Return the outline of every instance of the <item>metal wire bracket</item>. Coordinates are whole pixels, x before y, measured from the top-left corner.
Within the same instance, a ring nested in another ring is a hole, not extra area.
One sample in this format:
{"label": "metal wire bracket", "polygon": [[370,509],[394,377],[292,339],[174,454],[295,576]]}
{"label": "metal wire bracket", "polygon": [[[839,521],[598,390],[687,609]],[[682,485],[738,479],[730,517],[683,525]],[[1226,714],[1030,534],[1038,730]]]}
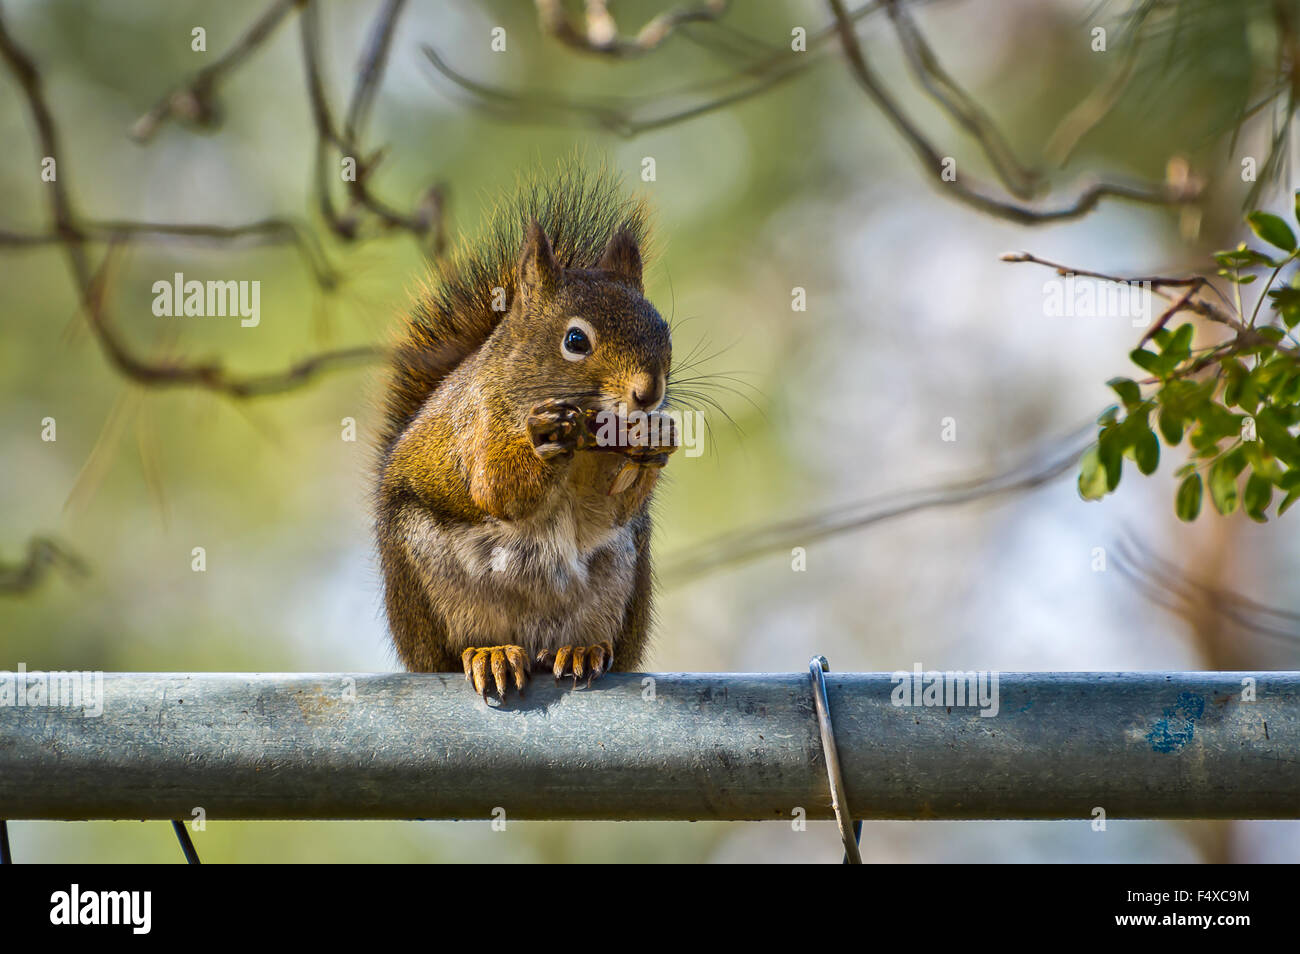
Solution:
{"label": "metal wire bracket", "polygon": [[172,825],[188,864],[202,864],[184,822],[173,820]]}
{"label": "metal wire bracket", "polygon": [[843,864],[862,864],[859,848],[861,823],[852,820],[843,796],[843,782],[830,713],[830,708],[824,673],[830,672],[825,656],[817,655],[810,660],[809,668],[812,680],[814,701],[817,714],[832,803],[845,851]]}

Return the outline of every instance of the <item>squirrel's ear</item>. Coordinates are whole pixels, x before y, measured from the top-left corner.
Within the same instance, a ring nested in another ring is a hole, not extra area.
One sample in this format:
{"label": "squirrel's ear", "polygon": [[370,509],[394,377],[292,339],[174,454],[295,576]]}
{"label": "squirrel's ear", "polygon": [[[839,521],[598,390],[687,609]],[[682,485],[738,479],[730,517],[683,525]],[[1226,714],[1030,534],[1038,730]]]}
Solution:
{"label": "squirrel's ear", "polygon": [[560,284],[562,270],[554,255],[551,243],[544,230],[536,220],[532,220],[528,227],[519,260],[519,291],[525,300],[541,295],[548,296],[554,293]]}
{"label": "squirrel's ear", "polygon": [[610,239],[602,255],[597,267],[612,273],[635,287],[638,291],[642,291],[642,261],[636,238],[630,229],[625,225],[619,228]]}

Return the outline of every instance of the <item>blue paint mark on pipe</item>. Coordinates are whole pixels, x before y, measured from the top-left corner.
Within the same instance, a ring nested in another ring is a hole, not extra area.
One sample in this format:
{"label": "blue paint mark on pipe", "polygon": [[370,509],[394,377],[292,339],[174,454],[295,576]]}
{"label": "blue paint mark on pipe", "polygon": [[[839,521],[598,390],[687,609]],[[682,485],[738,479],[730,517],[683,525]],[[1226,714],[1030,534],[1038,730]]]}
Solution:
{"label": "blue paint mark on pipe", "polygon": [[1158,719],[1146,737],[1153,751],[1164,753],[1177,751],[1193,740],[1196,720],[1203,714],[1205,706],[1204,697],[1192,692],[1184,692],[1179,694],[1174,705],[1163,710],[1162,718]]}

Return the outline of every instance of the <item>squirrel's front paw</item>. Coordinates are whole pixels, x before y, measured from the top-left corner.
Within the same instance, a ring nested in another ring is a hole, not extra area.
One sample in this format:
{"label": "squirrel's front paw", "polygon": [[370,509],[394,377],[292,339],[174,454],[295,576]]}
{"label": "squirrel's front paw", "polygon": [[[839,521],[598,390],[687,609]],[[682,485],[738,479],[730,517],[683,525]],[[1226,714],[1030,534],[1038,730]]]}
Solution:
{"label": "squirrel's front paw", "polygon": [[575,688],[579,679],[586,675],[588,687],[593,679],[610,670],[613,658],[613,647],[611,641],[604,641],[598,644],[589,646],[565,646],[555,650],[542,650],[537,657],[538,668],[551,669],[557,683],[563,675],[572,674]]}
{"label": "squirrel's front paw", "polygon": [[512,676],[517,691],[522,697],[529,670],[527,653],[520,645],[502,645],[482,648],[469,647],[462,652],[462,661],[467,680],[472,680],[475,690],[486,699],[489,686],[488,678],[490,673],[498,696],[503,702],[506,697],[508,678]]}
{"label": "squirrel's front paw", "polygon": [[585,432],[585,415],[577,406],[558,400],[549,400],[537,405],[530,411],[526,423],[526,428],[536,454],[545,461],[558,457],[570,457],[578,448]]}

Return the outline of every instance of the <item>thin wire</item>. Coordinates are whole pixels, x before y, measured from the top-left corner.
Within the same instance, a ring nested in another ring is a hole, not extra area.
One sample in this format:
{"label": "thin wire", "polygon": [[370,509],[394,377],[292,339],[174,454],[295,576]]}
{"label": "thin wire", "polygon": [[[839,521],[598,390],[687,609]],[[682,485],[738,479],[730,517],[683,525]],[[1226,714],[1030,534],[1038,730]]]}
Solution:
{"label": "thin wire", "polygon": [[841,770],[830,715],[830,709],[824,674],[830,670],[825,656],[818,655],[811,658],[809,667],[813,685],[813,693],[823,751],[825,758],[832,805],[845,850],[843,864],[862,864],[859,847],[861,823],[852,820],[842,795],[843,784]]}
{"label": "thin wire", "polygon": [[180,821],[172,821],[172,825],[188,864],[202,864],[184,823]]}

